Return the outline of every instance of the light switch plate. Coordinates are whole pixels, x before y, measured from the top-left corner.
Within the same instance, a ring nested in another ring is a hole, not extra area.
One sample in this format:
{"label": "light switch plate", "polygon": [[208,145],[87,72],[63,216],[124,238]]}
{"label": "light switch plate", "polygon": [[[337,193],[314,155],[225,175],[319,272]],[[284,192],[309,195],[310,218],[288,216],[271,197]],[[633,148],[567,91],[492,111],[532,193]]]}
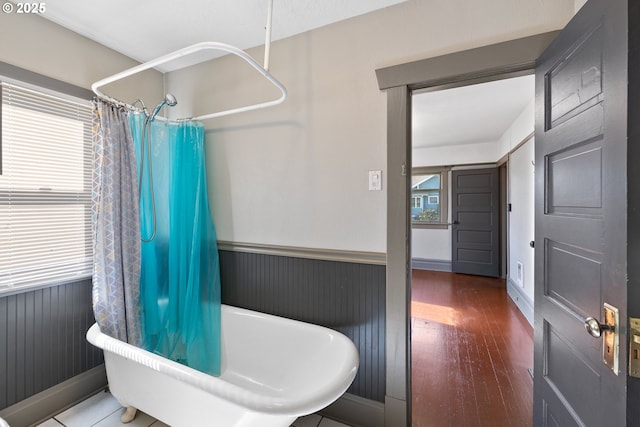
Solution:
{"label": "light switch plate", "polygon": [[372,191],[380,191],[382,188],[382,172],[379,170],[371,170],[373,171],[369,171],[369,190]]}

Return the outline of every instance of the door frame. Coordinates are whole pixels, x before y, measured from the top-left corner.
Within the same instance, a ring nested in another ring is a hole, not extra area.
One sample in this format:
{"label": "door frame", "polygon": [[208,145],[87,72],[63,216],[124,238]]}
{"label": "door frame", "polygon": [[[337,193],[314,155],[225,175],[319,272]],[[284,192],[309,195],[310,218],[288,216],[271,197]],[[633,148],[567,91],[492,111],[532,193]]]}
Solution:
{"label": "door frame", "polygon": [[463,86],[534,73],[537,59],[559,32],[554,31],[432,58],[397,65],[376,70],[379,89],[387,92],[387,223],[386,314],[386,364],[385,427],[411,426],[411,367],[410,312],[411,290],[411,225],[409,208],[412,164],[411,117],[411,94],[413,90],[428,88],[434,90]]}

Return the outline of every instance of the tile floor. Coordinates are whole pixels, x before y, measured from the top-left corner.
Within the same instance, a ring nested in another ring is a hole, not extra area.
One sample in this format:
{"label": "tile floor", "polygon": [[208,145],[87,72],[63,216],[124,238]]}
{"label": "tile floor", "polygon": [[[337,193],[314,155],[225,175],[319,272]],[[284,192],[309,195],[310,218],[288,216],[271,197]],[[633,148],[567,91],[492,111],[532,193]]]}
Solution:
{"label": "tile floor", "polygon": [[[122,409],[118,402],[110,393],[105,391],[97,394],[57,415],[43,423],[40,424],[36,427],[118,427],[122,426],[133,427],[170,427],[164,423],[154,419],[148,415],[139,411],[136,417],[130,424],[121,424],[120,419]],[[321,415],[313,414],[308,416],[297,419],[291,427],[350,427],[346,425],[320,416]]]}

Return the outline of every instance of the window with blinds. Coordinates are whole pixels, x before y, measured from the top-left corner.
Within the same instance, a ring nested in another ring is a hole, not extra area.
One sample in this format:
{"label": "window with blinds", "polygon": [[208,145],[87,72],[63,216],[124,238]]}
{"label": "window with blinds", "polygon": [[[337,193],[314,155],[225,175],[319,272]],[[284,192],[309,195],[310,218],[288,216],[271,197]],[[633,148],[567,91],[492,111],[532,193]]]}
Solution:
{"label": "window with blinds", "polygon": [[92,137],[91,132],[92,112],[90,102],[0,82],[1,99],[0,117],[0,292],[21,287],[45,285],[80,279],[92,275],[91,212]]}

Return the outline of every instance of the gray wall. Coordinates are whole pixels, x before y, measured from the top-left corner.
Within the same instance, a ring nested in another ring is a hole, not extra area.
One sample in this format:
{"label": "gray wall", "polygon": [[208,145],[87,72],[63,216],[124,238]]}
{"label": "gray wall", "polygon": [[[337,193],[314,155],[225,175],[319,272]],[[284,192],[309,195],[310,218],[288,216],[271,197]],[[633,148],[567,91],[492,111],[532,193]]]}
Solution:
{"label": "gray wall", "polygon": [[220,251],[222,290],[223,303],[317,324],[337,330],[352,339],[359,351],[360,357],[359,371],[348,393],[369,399],[384,402],[385,382],[385,266],[309,259],[239,252]]}
{"label": "gray wall", "polygon": [[[385,266],[287,257],[226,251],[220,251],[223,303],[234,305],[322,325],[338,330],[353,340],[360,353],[360,366],[358,374],[348,392],[371,400],[384,401],[385,379]],[[84,281],[25,292],[0,298],[0,410],[5,408],[103,363],[103,353],[86,342],[85,333],[94,321],[91,302],[91,280]]]}
{"label": "gray wall", "polygon": [[[0,27],[4,36],[0,38],[0,61],[71,84],[90,90],[91,83],[139,64],[136,61],[62,27],[49,20],[35,14],[10,14],[0,13]],[[162,74],[155,70],[148,70],[137,75],[104,87],[104,93],[129,102],[137,98],[143,98],[147,105],[153,105],[164,97]]]}
{"label": "gray wall", "polygon": [[83,281],[0,297],[0,410],[5,408],[103,363],[102,352],[90,345],[85,338],[85,333],[94,321],[91,300],[91,279]]}
{"label": "gray wall", "polygon": [[[101,364],[103,354],[87,344],[84,334],[93,320],[91,300],[91,280],[0,297],[0,410]],[[35,73],[86,89],[95,81],[138,64],[136,61],[62,27],[42,17],[33,15],[0,14],[0,27],[4,33],[12,36],[0,38],[0,74],[42,85],[40,78],[33,79]],[[105,93],[130,101],[140,97],[152,105],[164,97],[162,73],[150,70],[137,76],[105,88]],[[54,90],[65,90],[55,85]]]}
{"label": "gray wall", "polygon": [[[286,86],[290,97],[277,107],[205,121],[209,197],[219,239],[231,242],[386,253],[386,204],[389,198],[386,179],[394,170],[386,170],[386,96],[379,91],[374,70],[381,68],[562,28],[574,13],[574,0],[492,0],[482,1],[460,0],[438,1],[411,0],[274,42],[271,47],[270,72]],[[178,117],[203,114],[271,99],[278,94],[251,68],[230,55],[165,75],[166,90],[176,95],[180,103],[170,111]],[[382,191],[368,191],[368,170],[383,170]],[[246,51],[255,58],[262,58],[263,47]],[[260,205],[258,221],[255,211],[246,207]],[[256,182],[262,183],[256,192]]]}

